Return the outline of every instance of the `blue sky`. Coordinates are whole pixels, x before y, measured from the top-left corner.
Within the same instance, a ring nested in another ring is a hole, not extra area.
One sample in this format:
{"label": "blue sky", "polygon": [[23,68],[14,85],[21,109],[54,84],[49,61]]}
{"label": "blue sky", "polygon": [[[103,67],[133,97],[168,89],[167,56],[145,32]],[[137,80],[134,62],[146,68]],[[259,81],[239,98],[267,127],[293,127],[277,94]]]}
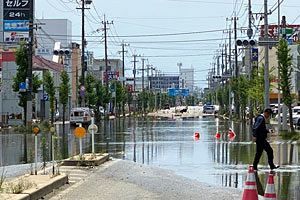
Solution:
{"label": "blue sky", "polygon": [[[220,45],[224,44],[225,40],[223,39],[229,36],[221,30],[231,27],[231,21],[226,21],[226,18],[230,19],[235,13],[238,17],[238,27],[247,27],[247,6],[248,0],[230,0],[226,1],[218,0],[144,0],[112,0],[106,1],[102,0],[94,0],[89,10],[86,10],[86,32],[88,43],[87,50],[94,51],[96,58],[103,58],[104,52],[103,33],[96,30],[103,28],[102,24],[104,13],[107,21],[114,21],[109,27],[108,35],[110,36],[108,46],[109,58],[121,58],[119,52],[121,49],[120,44],[123,40],[130,45],[127,49],[128,51],[125,61],[127,71],[126,74],[130,75],[132,67],[132,54],[137,54],[143,56],[147,59],[147,63],[152,65],[166,74],[173,74],[178,72],[177,63],[182,63],[184,68],[194,66],[196,73],[195,84],[201,87],[206,87],[205,79],[214,57]],[[66,18],[72,20],[74,39],[80,40],[81,28],[81,11],[75,8],[79,6],[76,0],[36,0],[36,18]],[[281,8],[281,14],[287,16],[287,23],[300,24],[300,0],[283,0]],[[263,0],[252,0],[252,12],[259,13],[263,11]],[[277,9],[269,18],[270,23],[277,23]],[[277,0],[268,0],[268,8],[272,10],[277,2]],[[246,33],[238,31],[238,37],[246,36]],[[254,24],[258,24],[259,18],[254,17]],[[148,35],[162,35],[153,37]],[[137,35],[141,37],[127,37]],[[137,65],[140,69],[141,62]],[[178,33],[188,33],[175,35]]]}

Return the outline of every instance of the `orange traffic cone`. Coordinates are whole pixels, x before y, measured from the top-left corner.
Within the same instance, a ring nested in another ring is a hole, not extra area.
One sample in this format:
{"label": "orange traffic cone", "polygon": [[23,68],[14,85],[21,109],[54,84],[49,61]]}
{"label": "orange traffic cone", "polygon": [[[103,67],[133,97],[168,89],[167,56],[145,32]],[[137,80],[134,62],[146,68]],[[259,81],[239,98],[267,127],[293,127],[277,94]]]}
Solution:
{"label": "orange traffic cone", "polygon": [[257,192],[256,181],[253,166],[249,166],[246,182],[245,182],[243,195],[242,200],[258,200],[258,194]]}
{"label": "orange traffic cone", "polygon": [[274,174],[270,173],[269,172],[268,181],[266,187],[265,193],[264,195],[264,199],[267,200],[276,200],[276,194],[274,182]]}

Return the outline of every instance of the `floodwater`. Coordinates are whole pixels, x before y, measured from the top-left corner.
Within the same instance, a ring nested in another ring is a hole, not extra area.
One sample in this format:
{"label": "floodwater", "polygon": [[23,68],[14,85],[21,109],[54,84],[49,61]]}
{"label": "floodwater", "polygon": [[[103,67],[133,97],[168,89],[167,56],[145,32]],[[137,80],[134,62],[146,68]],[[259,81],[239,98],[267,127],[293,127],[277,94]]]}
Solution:
{"label": "floodwater", "polygon": [[[159,120],[127,119],[114,120],[104,123],[98,124],[99,130],[95,137],[95,146],[96,152],[108,152],[111,156],[149,165],[172,170],[177,174],[219,187],[233,187],[242,189],[246,178],[248,165],[252,163],[255,152],[255,144],[251,142],[251,135],[249,132],[249,126],[242,124],[235,124],[212,117],[195,119],[168,121]],[[274,162],[282,167],[276,171],[275,178],[275,186],[278,199],[300,199],[300,167],[299,158],[300,154],[299,149],[300,143],[282,139],[278,136],[271,136],[270,141],[274,151]],[[24,152],[24,136],[21,134],[2,134],[0,137],[0,165],[7,165],[22,163]],[[267,161],[266,154],[264,153],[260,163],[257,179],[258,192],[262,195],[265,189],[269,172]],[[79,151],[79,143],[70,132],[68,149],[70,154],[77,154]],[[83,152],[91,152],[90,133],[87,137],[83,139]],[[229,138],[226,131],[231,127],[237,135],[235,137]],[[27,136],[27,142],[29,148],[33,146],[33,137]],[[218,140],[215,136],[217,132],[221,133],[221,137]],[[194,133],[199,133],[199,138],[194,137]]]}

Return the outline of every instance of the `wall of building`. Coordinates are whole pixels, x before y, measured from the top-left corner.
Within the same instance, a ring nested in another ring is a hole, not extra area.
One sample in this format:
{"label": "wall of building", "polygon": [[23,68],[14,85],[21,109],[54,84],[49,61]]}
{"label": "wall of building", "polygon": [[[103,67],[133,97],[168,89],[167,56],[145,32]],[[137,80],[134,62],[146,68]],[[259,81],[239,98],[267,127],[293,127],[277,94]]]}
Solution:
{"label": "wall of building", "polygon": [[17,66],[15,62],[13,61],[6,61],[2,63],[2,77],[3,75],[2,84],[2,88],[0,92],[1,99],[2,103],[0,105],[0,111],[1,115],[6,114],[10,115],[12,114],[17,115],[22,114],[23,110],[20,106],[18,106],[19,101],[18,94],[17,92],[13,92],[12,86],[13,84],[13,78],[16,74],[17,70]]}
{"label": "wall of building", "polygon": [[[3,22],[2,24],[3,20],[0,24],[0,43],[4,42],[3,41]],[[3,19],[3,2],[5,2],[1,0],[0,3],[0,15],[1,17],[0,18]]]}
{"label": "wall of building", "polygon": [[150,85],[150,89],[162,89],[163,91],[167,91],[168,88],[180,88],[180,83],[179,78],[180,80],[179,76],[170,76],[161,75],[157,76],[149,77]]}
{"label": "wall of building", "polygon": [[78,79],[79,81],[79,77],[82,75],[81,60],[81,49],[79,49],[79,45],[75,45],[75,43],[73,43],[71,59],[72,75],[71,82],[72,80],[71,88],[72,86],[71,94],[72,92],[71,99],[71,103],[72,107],[77,107],[78,101],[78,89],[77,84],[79,84]]}
{"label": "wall of building", "polygon": [[37,44],[36,55],[39,55],[49,60],[52,60],[54,47],[55,42],[61,42],[61,47],[67,48],[70,47],[72,40],[72,23],[70,20],[66,19],[36,19],[36,23],[41,23],[40,27],[41,28],[36,31],[37,39]]}
{"label": "wall of building", "polygon": [[188,88],[190,92],[192,92],[194,88],[194,69],[192,68],[180,68],[179,71],[179,82],[180,88]]}

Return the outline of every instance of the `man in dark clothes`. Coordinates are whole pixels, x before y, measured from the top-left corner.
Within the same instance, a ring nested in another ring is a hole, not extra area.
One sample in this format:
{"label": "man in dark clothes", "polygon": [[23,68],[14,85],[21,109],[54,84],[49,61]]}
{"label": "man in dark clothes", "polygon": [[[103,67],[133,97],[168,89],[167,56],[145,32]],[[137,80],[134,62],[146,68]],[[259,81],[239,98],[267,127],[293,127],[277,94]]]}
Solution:
{"label": "man in dark clothes", "polygon": [[253,126],[253,139],[256,143],[256,152],[254,160],[253,165],[254,170],[257,170],[257,166],[258,164],[263,151],[264,150],[267,152],[268,160],[269,165],[271,170],[279,168],[279,166],[274,165],[273,160],[274,156],[273,155],[273,150],[268,141],[267,140],[267,135],[270,131],[266,128],[266,120],[270,118],[272,111],[270,108],[266,108],[263,113],[259,115],[255,118],[255,122]]}

